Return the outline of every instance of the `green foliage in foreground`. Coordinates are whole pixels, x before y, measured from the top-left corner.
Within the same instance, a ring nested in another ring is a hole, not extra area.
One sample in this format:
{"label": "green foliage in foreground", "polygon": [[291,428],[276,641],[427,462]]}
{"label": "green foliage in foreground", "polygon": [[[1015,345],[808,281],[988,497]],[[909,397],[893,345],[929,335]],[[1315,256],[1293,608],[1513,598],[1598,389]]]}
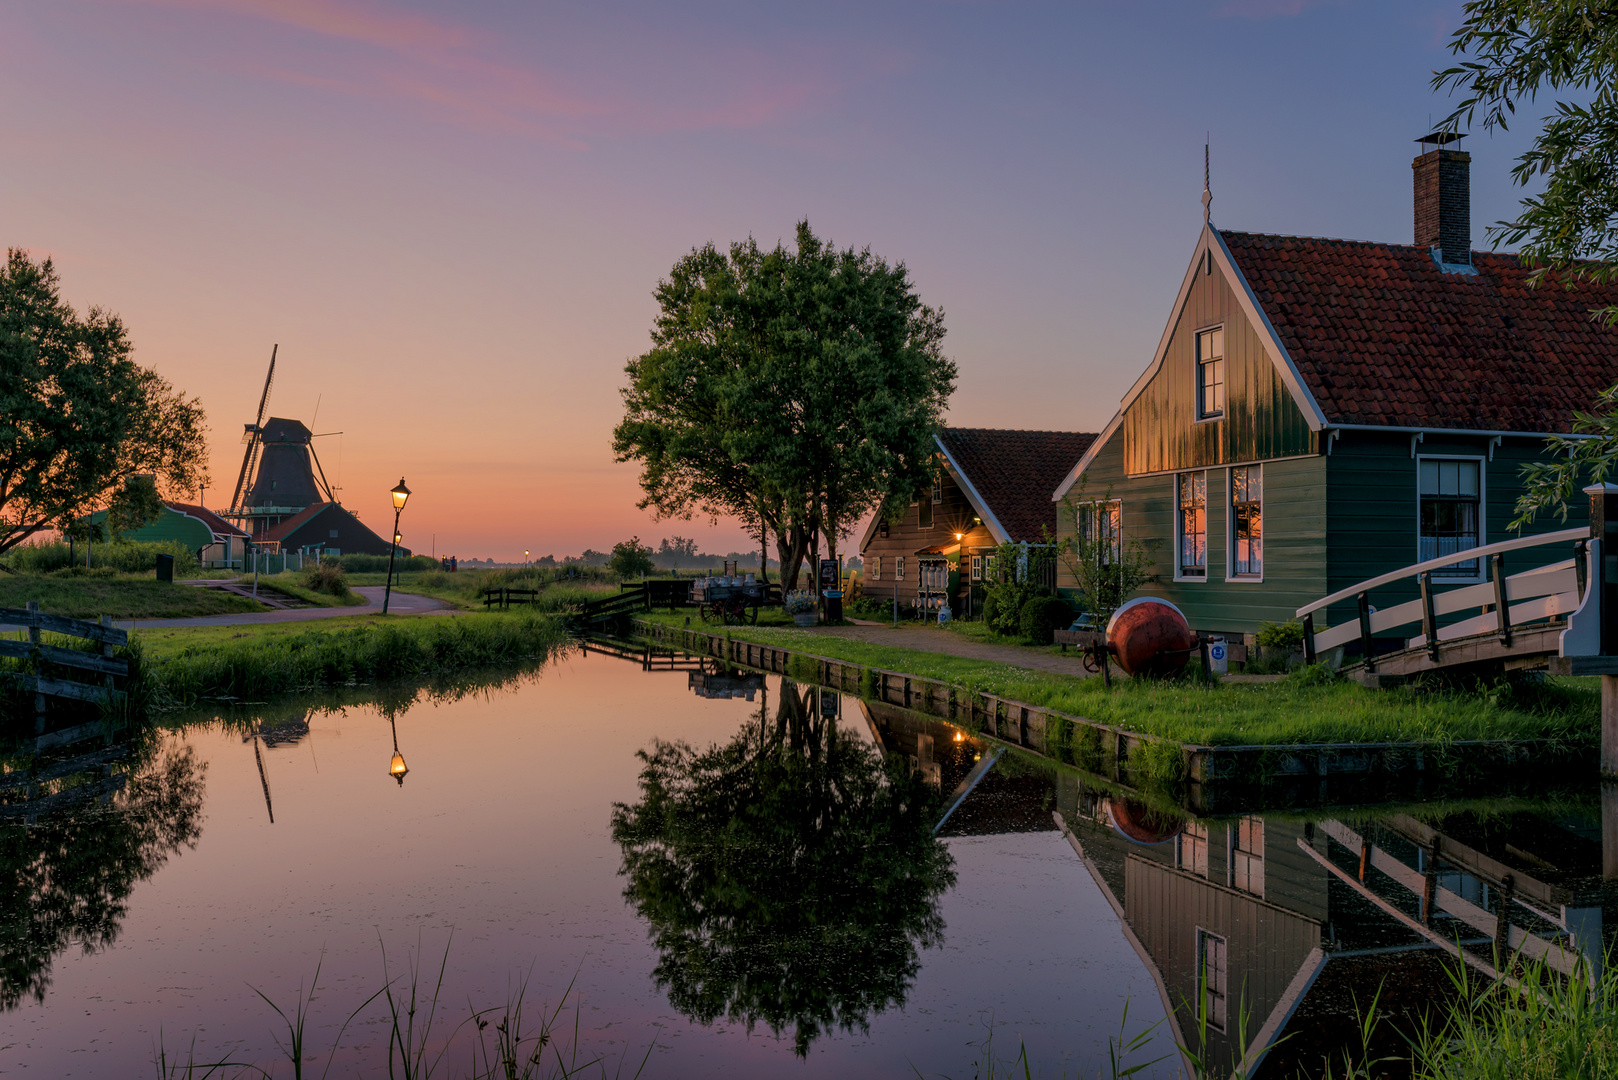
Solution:
{"label": "green foliage in foreground", "polygon": [[[1098,679],[1047,673],[998,663],[856,641],[791,629],[742,626],[728,628],[731,637],[934,679],[1139,732],[1192,744],[1221,745],[1344,742],[1445,742],[1458,739],[1553,738],[1588,741],[1598,737],[1599,690],[1580,681],[1555,679],[1541,685],[1501,684],[1472,691],[1425,691],[1418,688],[1372,691],[1307,668],[1284,681],[1267,684],[1224,684],[1210,690],[1194,679],[1152,681],[1115,678],[1111,692]],[[656,614],[642,618],[679,626],[682,617]]]}
{"label": "green foliage in foreground", "polygon": [[158,582],[152,577],[23,575],[0,575],[0,607],[21,609],[31,600],[38,600],[42,611],[72,618],[93,620],[103,614],[122,619],[175,618],[265,611],[266,607],[246,598],[216,590]]}
{"label": "green foliage in foreground", "polygon": [[156,712],[186,707],[206,698],[259,699],[290,692],[370,682],[427,678],[458,670],[514,664],[546,656],[567,639],[560,619],[526,613],[467,617],[428,616],[328,621],[285,628],[278,632],[243,632],[237,627],[199,628],[219,632],[200,635],[170,635],[148,651],[146,635],[138,633],[131,645],[137,661],[132,697],[137,707]]}

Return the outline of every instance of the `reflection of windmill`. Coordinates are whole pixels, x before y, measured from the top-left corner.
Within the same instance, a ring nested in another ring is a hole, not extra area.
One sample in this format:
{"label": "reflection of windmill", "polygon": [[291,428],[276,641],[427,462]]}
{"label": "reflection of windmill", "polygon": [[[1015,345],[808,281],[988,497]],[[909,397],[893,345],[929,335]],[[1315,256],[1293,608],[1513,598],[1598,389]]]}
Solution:
{"label": "reflection of windmill", "polygon": [[274,347],[255,421],[244,426],[244,457],[229,508],[221,515],[236,522],[257,540],[265,540],[277,525],[316,504],[336,502],[313,447],[314,434],[299,421],[265,416],[273,385],[278,346]]}

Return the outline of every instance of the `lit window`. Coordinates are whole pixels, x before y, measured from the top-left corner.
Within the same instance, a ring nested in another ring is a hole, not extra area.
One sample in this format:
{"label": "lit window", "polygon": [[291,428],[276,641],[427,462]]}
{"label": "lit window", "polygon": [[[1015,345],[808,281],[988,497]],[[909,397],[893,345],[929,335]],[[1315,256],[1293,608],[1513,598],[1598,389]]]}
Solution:
{"label": "lit window", "polygon": [[1205,579],[1207,575],[1207,537],[1206,533],[1207,497],[1207,478],[1205,472],[1176,474],[1176,482],[1178,505],[1179,577]]}
{"label": "lit window", "polygon": [[1232,887],[1262,897],[1264,893],[1264,824],[1261,818],[1247,817],[1237,822],[1232,855]]}
{"label": "lit window", "polygon": [[1227,1018],[1227,943],[1225,938],[1198,929],[1199,983],[1202,990],[1203,1014],[1207,1019],[1209,1026],[1221,1031],[1225,1030]]}
{"label": "lit window", "polygon": [[1080,507],[1080,526],[1085,540],[1102,548],[1101,555],[1104,562],[1121,562],[1122,548],[1121,501],[1085,504]]}
{"label": "lit window", "polygon": [[1223,346],[1224,342],[1223,328],[1216,328],[1197,333],[1198,418],[1222,417],[1225,407],[1225,384]]}
{"label": "lit window", "polygon": [[895,580],[904,581],[905,573],[905,556],[895,556]]}
{"label": "lit window", "polygon": [[970,562],[970,580],[977,583],[983,579],[983,555],[972,555]]}
{"label": "lit window", "polygon": [[871,570],[870,576],[873,581],[881,579],[881,556],[872,556],[870,560]]}
{"label": "lit window", "polygon": [[[1478,546],[1481,511],[1481,463],[1476,459],[1453,459],[1423,458],[1419,461],[1420,529],[1418,562],[1453,554]],[[1474,559],[1440,568],[1434,571],[1434,577],[1477,577],[1480,572],[1479,561]]]}
{"label": "lit window", "polygon": [[1262,466],[1235,467],[1231,472],[1232,574],[1238,577],[1262,577]]}

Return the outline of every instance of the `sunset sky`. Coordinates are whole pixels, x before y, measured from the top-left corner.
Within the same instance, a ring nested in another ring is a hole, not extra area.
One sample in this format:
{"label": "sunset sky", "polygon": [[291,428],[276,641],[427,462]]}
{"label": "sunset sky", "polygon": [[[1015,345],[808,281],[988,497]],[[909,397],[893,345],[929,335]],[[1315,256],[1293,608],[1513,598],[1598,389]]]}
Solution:
{"label": "sunset sky", "polygon": [[[1412,140],[1449,106],[1428,88],[1461,3],[1203,0],[1107,2],[538,3],[532,0],[0,0],[0,82],[5,100],[0,232],[5,244],[55,258],[69,300],[121,313],[141,360],[205,403],[213,435],[211,507],[227,503],[273,343],[281,349],[271,412],[313,423],[322,460],[343,501],[381,532],[401,473],[416,494],[404,516],[405,542],[419,551],[507,559],[686,534],[712,552],[752,546],[732,523],[658,522],[635,508],[637,471],[610,455],[625,359],[645,349],[656,281],[692,246],[753,236],[771,245],[805,216],[820,234],[908,264],[923,300],[947,311],[947,350],[962,370],[949,418],[953,425],[1098,430],[1151,356],[1200,227],[1203,139],[1211,139],[1215,224],[1246,230],[1410,242]],[[1474,243],[1486,224],[1515,212],[1509,169],[1526,136],[1472,138]]]}

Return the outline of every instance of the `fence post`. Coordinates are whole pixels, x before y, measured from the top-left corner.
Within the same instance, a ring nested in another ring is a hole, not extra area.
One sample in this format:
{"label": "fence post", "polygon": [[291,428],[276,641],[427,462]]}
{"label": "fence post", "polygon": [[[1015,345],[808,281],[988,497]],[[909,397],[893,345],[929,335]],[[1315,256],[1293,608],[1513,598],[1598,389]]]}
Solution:
{"label": "fence post", "polygon": [[[1491,568],[1493,580],[1499,642],[1507,647],[1511,646],[1511,632],[1503,553],[1496,553],[1491,560]],[[1581,559],[1578,563],[1579,568],[1579,592],[1582,599],[1583,591],[1584,565]]]}
{"label": "fence post", "polygon": [[28,635],[33,654],[31,658],[35,668],[33,678],[35,686],[35,726],[36,736],[44,734],[46,723],[46,696],[40,686],[41,676],[39,672],[40,662],[41,631],[37,619],[41,607],[37,600],[29,600],[26,605],[31,618],[28,630]]}
{"label": "fence post", "polygon": [[1312,611],[1304,616],[1303,624],[1304,632],[1303,642],[1306,664],[1313,664],[1317,662],[1317,656],[1314,639],[1315,634]]}
{"label": "fence post", "polygon": [[1588,584],[1588,540],[1579,540],[1574,543],[1575,551],[1574,557],[1578,595],[1581,604]]}
{"label": "fence post", "polygon": [[1360,592],[1357,597],[1361,639],[1365,670],[1374,673],[1375,669],[1374,648],[1370,618],[1370,608],[1368,592]]}
{"label": "fence post", "polygon": [[1427,650],[1433,662],[1437,663],[1440,658],[1434,599],[1432,588],[1432,572],[1428,571],[1421,574],[1418,579],[1422,604],[1422,617],[1423,633],[1426,638]]}

